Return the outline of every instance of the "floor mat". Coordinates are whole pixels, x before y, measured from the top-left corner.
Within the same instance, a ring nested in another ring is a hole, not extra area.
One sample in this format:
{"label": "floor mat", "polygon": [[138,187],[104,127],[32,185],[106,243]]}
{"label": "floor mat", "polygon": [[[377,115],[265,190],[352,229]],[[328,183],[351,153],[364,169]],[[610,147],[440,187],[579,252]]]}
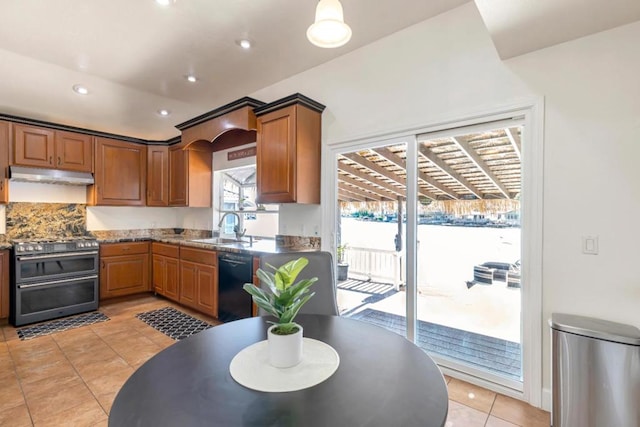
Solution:
{"label": "floor mat", "polygon": [[352,279],[348,279],[344,281],[338,282],[337,287],[341,289],[353,291],[370,294],[386,294],[390,292],[395,294],[393,285],[384,283],[375,282]]}
{"label": "floor mat", "polygon": [[175,340],[180,340],[207,329],[213,326],[201,320],[195,318],[172,307],[166,307],[157,310],[136,314],[136,317],[155,329]]}
{"label": "floor mat", "polygon": [[109,320],[109,317],[100,312],[96,311],[75,316],[58,319],[21,328],[16,330],[18,337],[22,340],[26,340],[41,336],[76,328],[92,324]]}
{"label": "floor mat", "polygon": [[[520,381],[522,373],[521,366],[521,344],[462,330],[418,320],[417,335],[416,343],[422,348],[441,355]],[[406,321],[404,317],[372,309],[367,309],[349,316],[349,318],[358,319],[382,327],[404,336],[406,328]]]}

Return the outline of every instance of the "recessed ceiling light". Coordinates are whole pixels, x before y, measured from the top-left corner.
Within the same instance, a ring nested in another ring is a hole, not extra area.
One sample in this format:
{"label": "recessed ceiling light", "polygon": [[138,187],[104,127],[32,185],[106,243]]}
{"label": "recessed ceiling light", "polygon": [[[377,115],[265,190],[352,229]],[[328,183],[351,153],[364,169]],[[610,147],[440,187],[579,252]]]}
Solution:
{"label": "recessed ceiling light", "polygon": [[162,6],[168,6],[174,3],[175,3],[176,0],[155,0],[157,4],[161,5]]}
{"label": "recessed ceiling light", "polygon": [[247,49],[251,48],[251,41],[247,39],[242,39],[237,42],[243,49]]}
{"label": "recessed ceiling light", "polygon": [[86,95],[90,92],[89,91],[86,87],[79,84],[77,84],[72,87],[75,92],[82,95]]}
{"label": "recessed ceiling light", "polygon": [[165,117],[170,115],[171,114],[169,110],[163,109],[161,109],[156,112],[161,116]]}
{"label": "recessed ceiling light", "polygon": [[188,81],[193,83],[197,82],[198,79],[197,78],[195,75],[186,75],[185,77]]}

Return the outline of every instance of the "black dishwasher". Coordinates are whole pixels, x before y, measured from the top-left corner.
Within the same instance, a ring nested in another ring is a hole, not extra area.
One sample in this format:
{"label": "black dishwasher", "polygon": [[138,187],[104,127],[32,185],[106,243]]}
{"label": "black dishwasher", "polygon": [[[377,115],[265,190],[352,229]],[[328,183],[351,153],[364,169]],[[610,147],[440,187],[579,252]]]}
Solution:
{"label": "black dishwasher", "polygon": [[243,284],[253,282],[253,259],[252,255],[224,252],[218,252],[218,265],[219,273],[218,288],[219,292],[218,299],[218,319],[223,322],[228,322],[252,316],[252,300],[250,295],[243,288]]}

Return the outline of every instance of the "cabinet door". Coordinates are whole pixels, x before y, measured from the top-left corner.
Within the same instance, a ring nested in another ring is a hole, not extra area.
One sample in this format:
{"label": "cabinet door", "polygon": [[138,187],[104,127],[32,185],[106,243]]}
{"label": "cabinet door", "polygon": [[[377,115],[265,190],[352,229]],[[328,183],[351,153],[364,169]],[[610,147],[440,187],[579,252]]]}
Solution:
{"label": "cabinet door", "polygon": [[213,317],[218,317],[217,297],[218,293],[217,278],[217,269],[213,266],[202,264],[197,264],[196,306],[198,310]]}
{"label": "cabinet door", "polygon": [[0,121],[0,203],[8,203],[9,196],[8,191],[8,180],[9,146],[10,122]]}
{"label": "cabinet door", "polygon": [[119,141],[103,138],[96,138],[95,184],[88,189],[89,194],[88,198],[90,204],[99,205],[123,205],[144,206],[146,201],[146,179],[147,153],[146,146],[138,144]]}
{"label": "cabinet door", "polygon": [[180,283],[179,302],[192,308],[196,308],[196,295],[197,273],[197,264],[189,261],[180,260]]}
{"label": "cabinet door", "polygon": [[152,257],[152,287],[155,292],[161,295],[164,295],[165,283],[164,279],[166,270],[165,265],[165,257],[163,256],[154,254]]}
{"label": "cabinet door", "polygon": [[14,124],[14,156],[13,163],[17,165],[50,168],[54,167],[54,131],[49,129],[35,127],[17,124]]}
{"label": "cabinet door", "polygon": [[89,135],[80,134],[62,131],[55,131],[55,168],[62,169],[86,172],[93,172],[93,137]]}
{"label": "cabinet door", "polygon": [[149,254],[137,254],[124,256],[104,257],[101,260],[100,285],[100,299],[145,292],[149,290]]}
{"label": "cabinet door", "polygon": [[146,202],[147,206],[168,206],[169,197],[168,196],[168,177],[169,173],[168,160],[168,147],[164,146],[149,146],[147,154],[148,161],[147,164],[147,197]]}
{"label": "cabinet door", "polygon": [[178,259],[166,257],[165,260],[164,270],[165,274],[164,281],[164,296],[175,301],[179,301],[180,297],[179,290],[180,292],[180,272],[179,261]]}
{"label": "cabinet door", "polygon": [[169,151],[169,166],[170,170],[169,177],[169,205],[174,206],[188,206],[188,194],[187,190],[188,186],[188,177],[187,173],[188,169],[188,159],[187,152],[184,150],[176,148],[171,148]]}
{"label": "cabinet door", "polygon": [[257,194],[257,203],[278,203],[295,202],[295,160],[296,156],[295,135],[296,108],[292,106],[260,116],[257,121]]}
{"label": "cabinet door", "polygon": [[7,250],[2,250],[0,253],[0,318],[7,318],[9,315],[9,257]]}

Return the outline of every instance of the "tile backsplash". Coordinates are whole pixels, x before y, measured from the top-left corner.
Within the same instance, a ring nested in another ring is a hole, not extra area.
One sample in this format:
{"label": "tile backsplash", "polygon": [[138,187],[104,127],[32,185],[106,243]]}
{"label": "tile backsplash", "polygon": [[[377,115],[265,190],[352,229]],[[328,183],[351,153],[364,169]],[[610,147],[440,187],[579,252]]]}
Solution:
{"label": "tile backsplash", "polygon": [[56,238],[87,235],[86,218],[86,205],[82,204],[56,203],[39,203],[13,202],[6,205],[6,239]]}

